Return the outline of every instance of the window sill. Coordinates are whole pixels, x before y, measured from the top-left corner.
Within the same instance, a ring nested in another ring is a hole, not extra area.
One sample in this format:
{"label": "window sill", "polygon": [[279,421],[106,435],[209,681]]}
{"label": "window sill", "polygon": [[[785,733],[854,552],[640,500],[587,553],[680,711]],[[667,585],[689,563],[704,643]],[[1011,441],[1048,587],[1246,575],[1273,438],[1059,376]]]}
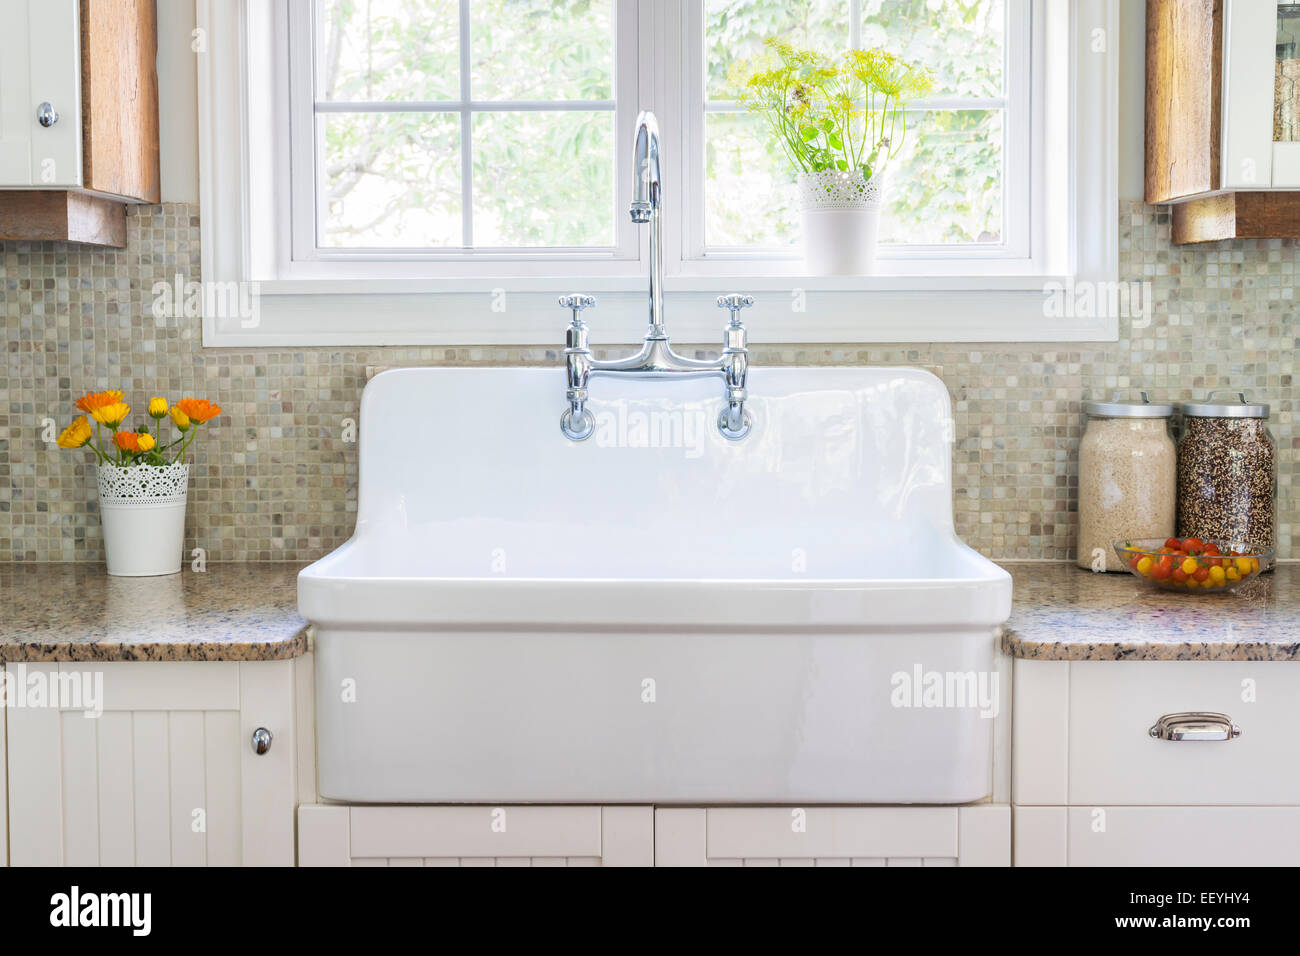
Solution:
{"label": "window sill", "polygon": [[[646,326],[647,288],[645,276],[588,278],[546,277],[444,280],[289,280],[259,283],[246,314],[205,313],[203,341],[207,347],[471,346],[516,345],[562,347],[568,312],[555,304],[559,292],[583,291],[595,294],[600,304],[585,314],[596,346],[638,342]],[[1115,341],[1118,337],[1117,315],[1053,315],[1049,283],[1068,280],[1037,277],[816,277],[792,276],[673,277],[666,280],[665,308],[668,331],[679,345],[718,342],[724,318],[714,303],[718,293],[737,291],[754,293],[757,304],[744,314],[752,345],[850,343]]]}

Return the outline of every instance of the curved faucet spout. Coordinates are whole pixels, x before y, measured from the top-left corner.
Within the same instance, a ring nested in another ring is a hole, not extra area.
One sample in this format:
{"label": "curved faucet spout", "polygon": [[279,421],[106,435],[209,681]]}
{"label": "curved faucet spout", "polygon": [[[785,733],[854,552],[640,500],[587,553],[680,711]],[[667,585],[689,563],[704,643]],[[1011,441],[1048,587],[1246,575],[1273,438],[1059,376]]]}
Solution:
{"label": "curved faucet spout", "polygon": [[641,111],[637,117],[634,147],[634,179],[633,198],[630,211],[632,221],[638,223],[650,223],[652,211],[657,209],[660,203],[661,186],[659,152],[659,134],[656,117],[649,111]]}

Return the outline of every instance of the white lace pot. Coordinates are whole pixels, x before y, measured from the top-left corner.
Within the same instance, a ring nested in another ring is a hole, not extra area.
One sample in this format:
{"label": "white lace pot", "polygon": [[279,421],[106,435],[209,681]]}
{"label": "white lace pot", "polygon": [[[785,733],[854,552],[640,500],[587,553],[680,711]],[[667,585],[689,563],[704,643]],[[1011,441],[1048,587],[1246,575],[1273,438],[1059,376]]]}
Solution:
{"label": "white lace pot", "polygon": [[189,467],[183,463],[163,466],[140,465],[123,468],[105,465],[98,468],[98,492],[108,574],[118,576],[144,576],[174,574],[180,571],[184,546],[184,529]]}
{"label": "white lace pot", "polygon": [[875,175],[868,181],[859,170],[850,172],[831,171],[816,173],[801,173],[798,178],[798,204],[801,215],[805,268],[809,275],[871,275],[875,273],[875,256],[883,175]]}

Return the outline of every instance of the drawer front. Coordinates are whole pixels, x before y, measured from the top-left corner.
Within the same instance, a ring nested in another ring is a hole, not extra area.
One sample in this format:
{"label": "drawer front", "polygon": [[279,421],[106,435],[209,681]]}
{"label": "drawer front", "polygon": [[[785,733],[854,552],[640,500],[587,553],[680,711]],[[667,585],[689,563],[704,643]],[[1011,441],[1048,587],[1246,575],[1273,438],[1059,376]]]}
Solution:
{"label": "drawer front", "polygon": [[[1300,866],[1300,808],[1280,807],[1126,807],[1068,807],[1068,858],[1070,866]],[[1017,864],[1022,863],[1018,849]]]}
{"label": "drawer front", "polygon": [[[1300,805],[1300,666],[1282,662],[1117,662],[1072,662],[1070,666],[1068,746],[1068,802],[1073,805]],[[1239,738],[1221,741],[1194,740],[1172,741],[1153,738],[1149,731],[1162,715],[1202,711],[1226,714],[1241,731]]]}

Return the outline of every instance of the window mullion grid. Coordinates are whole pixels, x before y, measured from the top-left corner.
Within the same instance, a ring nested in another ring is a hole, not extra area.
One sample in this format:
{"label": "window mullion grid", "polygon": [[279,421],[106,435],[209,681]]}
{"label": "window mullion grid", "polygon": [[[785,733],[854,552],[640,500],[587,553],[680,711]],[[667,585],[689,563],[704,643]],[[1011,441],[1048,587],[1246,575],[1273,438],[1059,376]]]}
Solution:
{"label": "window mullion grid", "polygon": [[459,49],[460,95],[461,157],[462,245],[467,249],[473,248],[473,227],[472,212],[473,190],[472,155],[472,116],[470,108],[472,93],[470,86],[470,0],[459,0]]}

